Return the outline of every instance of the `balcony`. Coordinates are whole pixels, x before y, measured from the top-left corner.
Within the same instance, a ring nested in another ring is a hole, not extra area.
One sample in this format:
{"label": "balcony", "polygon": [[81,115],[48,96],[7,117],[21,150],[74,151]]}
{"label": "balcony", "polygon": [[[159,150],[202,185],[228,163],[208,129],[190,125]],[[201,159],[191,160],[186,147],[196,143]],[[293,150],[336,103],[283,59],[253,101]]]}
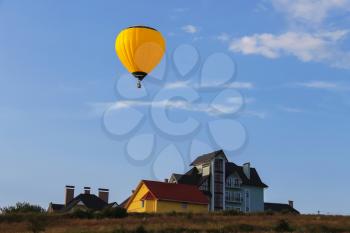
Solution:
{"label": "balcony", "polygon": [[243,201],[243,198],[242,197],[238,198],[239,197],[231,199],[226,199],[227,202],[240,203],[244,202]]}
{"label": "balcony", "polygon": [[225,187],[228,188],[239,188],[237,189],[241,188],[240,184],[238,183],[234,183],[228,184],[226,183]]}

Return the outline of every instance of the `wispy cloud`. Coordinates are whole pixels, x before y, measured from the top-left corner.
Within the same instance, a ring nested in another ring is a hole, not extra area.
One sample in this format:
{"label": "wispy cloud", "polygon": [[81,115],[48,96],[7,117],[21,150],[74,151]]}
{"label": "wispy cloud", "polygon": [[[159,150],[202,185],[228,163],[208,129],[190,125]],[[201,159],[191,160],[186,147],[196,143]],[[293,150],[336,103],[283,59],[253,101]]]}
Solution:
{"label": "wispy cloud", "polygon": [[266,33],[247,36],[232,40],[229,47],[229,50],[247,55],[261,55],[271,59],[278,58],[285,55],[295,56],[300,60],[304,62],[308,62],[312,61],[317,62],[325,62],[337,67],[346,68],[350,68],[350,52],[342,51],[337,45],[338,42],[345,38],[348,32],[347,30],[339,30],[335,31],[321,32],[316,33],[298,32],[292,32],[292,31],[277,35]]}
{"label": "wispy cloud", "polygon": [[198,28],[196,26],[189,24],[184,26],[181,28],[181,29],[187,33],[192,34],[194,34],[198,32]]}
{"label": "wispy cloud", "polygon": [[350,1],[346,0],[272,0],[272,3],[275,9],[281,12],[290,20],[305,24],[321,24],[332,12],[336,10],[349,11],[350,9]]}
{"label": "wispy cloud", "polygon": [[183,8],[185,7],[181,8],[175,8],[171,11],[178,13],[183,13],[189,11],[189,8]]}
{"label": "wispy cloud", "polygon": [[243,114],[240,115],[251,117],[256,117],[261,119],[265,119],[268,115],[265,111],[247,110],[241,113]]}
{"label": "wispy cloud", "polygon": [[230,40],[230,38],[229,34],[225,33],[222,33],[215,38],[218,40],[224,42],[226,42]]}
{"label": "wispy cloud", "polygon": [[175,82],[169,83],[164,86],[164,88],[169,89],[177,89],[188,88],[199,89],[206,88],[204,89],[212,88],[219,89],[217,88],[228,89],[252,89],[255,87],[253,83],[249,82],[234,82],[227,84],[221,84],[213,82],[214,83],[209,83],[200,85],[192,83],[188,81],[177,81]]}
{"label": "wispy cloud", "polygon": [[303,82],[294,84],[297,86],[308,88],[326,90],[344,90],[342,91],[350,90],[350,85],[348,84],[336,82],[322,81],[311,81],[307,82]]}
{"label": "wispy cloud", "polygon": [[300,113],[304,112],[304,110],[297,108],[284,106],[280,106],[279,109],[285,112],[294,113]]}
{"label": "wispy cloud", "polygon": [[228,88],[243,89],[252,89],[254,88],[254,84],[250,82],[235,82],[231,83],[225,86]]}
{"label": "wispy cloud", "polygon": [[328,24],[327,20],[338,13],[350,12],[350,0],[271,0],[272,7],[286,19],[287,25],[285,32],[281,33],[263,33],[247,35],[231,39],[229,45],[230,51],[247,55],[260,55],[270,59],[274,59],[286,56],[293,56],[303,62],[318,62],[327,64],[333,67],[350,69],[350,50],[344,49],[343,43],[348,37],[348,31],[338,27],[333,22]]}
{"label": "wispy cloud", "polygon": [[177,89],[186,88],[190,86],[191,85],[189,81],[175,81],[177,82],[173,82],[165,84],[164,88],[167,89]]}
{"label": "wispy cloud", "polygon": [[242,104],[237,101],[233,101],[231,100],[221,104],[194,103],[191,103],[187,101],[179,100],[171,100],[149,101],[129,100],[127,101],[119,101],[110,106],[110,108],[115,110],[134,107],[141,107],[164,108],[169,108],[188,111],[195,112],[200,112],[205,113],[209,115],[217,115],[230,114],[235,113],[235,110],[237,110],[237,105]]}

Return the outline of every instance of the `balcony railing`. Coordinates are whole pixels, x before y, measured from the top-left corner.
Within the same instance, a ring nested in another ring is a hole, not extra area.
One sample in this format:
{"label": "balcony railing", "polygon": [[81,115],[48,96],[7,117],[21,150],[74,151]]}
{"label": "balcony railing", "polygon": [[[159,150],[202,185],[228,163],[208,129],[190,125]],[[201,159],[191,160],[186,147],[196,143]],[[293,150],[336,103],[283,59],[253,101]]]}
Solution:
{"label": "balcony railing", "polygon": [[243,202],[243,198],[241,197],[234,197],[236,198],[228,199],[226,197],[226,201],[230,202],[234,202],[239,203]]}
{"label": "balcony railing", "polygon": [[234,184],[227,184],[226,182],[226,187],[229,188],[240,188],[241,187],[240,184],[232,183]]}

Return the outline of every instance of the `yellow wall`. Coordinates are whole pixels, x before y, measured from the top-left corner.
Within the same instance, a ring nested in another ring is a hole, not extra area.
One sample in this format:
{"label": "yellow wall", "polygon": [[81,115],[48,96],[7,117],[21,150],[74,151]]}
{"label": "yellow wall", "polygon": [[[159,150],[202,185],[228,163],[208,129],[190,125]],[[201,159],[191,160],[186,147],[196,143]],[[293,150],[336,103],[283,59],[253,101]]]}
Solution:
{"label": "yellow wall", "polygon": [[155,212],[155,201],[151,200],[145,200],[144,203],[144,207],[142,207],[142,202],[140,199],[149,191],[147,187],[143,184],[142,184],[140,188],[137,192],[134,198],[129,205],[127,209],[127,212]]}
{"label": "yellow wall", "polygon": [[208,205],[204,205],[187,203],[187,208],[183,208],[182,204],[181,202],[163,201],[159,201],[158,199],[157,204],[156,212],[162,213],[163,212],[174,212],[172,211],[179,212],[186,212],[199,213],[203,213],[208,212]]}

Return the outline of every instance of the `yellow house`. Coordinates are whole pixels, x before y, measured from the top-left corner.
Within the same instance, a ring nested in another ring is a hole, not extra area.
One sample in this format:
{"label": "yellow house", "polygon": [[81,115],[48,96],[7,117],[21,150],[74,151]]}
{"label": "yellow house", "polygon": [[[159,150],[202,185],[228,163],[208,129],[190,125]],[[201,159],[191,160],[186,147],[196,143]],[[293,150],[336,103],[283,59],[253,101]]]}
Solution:
{"label": "yellow house", "polygon": [[208,205],[209,201],[207,197],[199,190],[197,186],[183,184],[179,184],[162,182],[154,181],[142,180],[137,187],[125,205],[127,212],[146,212],[150,213],[179,212],[190,212],[197,213],[208,212]]}

